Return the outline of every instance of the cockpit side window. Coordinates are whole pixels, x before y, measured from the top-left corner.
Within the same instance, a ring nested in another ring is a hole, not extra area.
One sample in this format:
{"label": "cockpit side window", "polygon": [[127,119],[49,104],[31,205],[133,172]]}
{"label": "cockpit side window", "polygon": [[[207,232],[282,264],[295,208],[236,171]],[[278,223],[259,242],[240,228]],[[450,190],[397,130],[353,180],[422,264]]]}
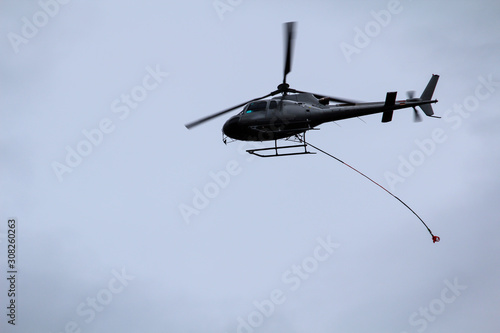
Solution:
{"label": "cockpit side window", "polygon": [[266,110],[267,105],[267,101],[256,101],[258,102],[253,102],[249,104],[248,108],[246,109],[246,113],[250,113],[259,111],[263,111]]}

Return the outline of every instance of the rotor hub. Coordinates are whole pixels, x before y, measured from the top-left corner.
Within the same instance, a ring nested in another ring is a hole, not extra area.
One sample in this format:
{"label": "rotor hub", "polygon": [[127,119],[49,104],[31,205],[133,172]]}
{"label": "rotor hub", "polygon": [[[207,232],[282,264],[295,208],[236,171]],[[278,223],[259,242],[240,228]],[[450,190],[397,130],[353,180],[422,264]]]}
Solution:
{"label": "rotor hub", "polygon": [[278,85],[277,88],[279,90],[282,92],[284,92],[288,91],[289,87],[289,84],[287,83],[282,83]]}

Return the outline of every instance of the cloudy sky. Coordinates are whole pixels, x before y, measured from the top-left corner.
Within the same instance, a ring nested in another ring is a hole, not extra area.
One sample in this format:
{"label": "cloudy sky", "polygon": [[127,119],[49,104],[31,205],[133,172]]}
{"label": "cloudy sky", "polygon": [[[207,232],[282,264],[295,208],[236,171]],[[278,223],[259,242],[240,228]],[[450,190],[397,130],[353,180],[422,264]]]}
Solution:
{"label": "cloudy sky", "polygon": [[[498,332],[500,328],[500,216],[499,135],[500,69],[499,1],[313,1],[94,1],[2,1],[1,6],[1,118],[0,125],[1,173],[1,221],[1,332],[408,332]],[[323,154],[267,159],[254,158],[243,152],[255,143],[221,143],[222,117],[189,131],[183,124],[272,91],[282,79],[283,61],[282,22],[298,21],[292,73],[287,78],[293,88],[366,101],[383,101],[387,91],[397,91],[400,99],[411,89],[419,96],[432,74],[440,74],[434,110],[442,119],[428,118],[414,124],[412,110],[396,111],[391,123],[381,124],[381,114],[325,125],[307,136],[312,143],[360,169],[407,202],[442,240],[435,245],[419,219],[386,193],[351,170]],[[8,296],[8,218],[16,218],[16,297]],[[7,308],[13,298],[16,306],[15,326],[8,323]]]}

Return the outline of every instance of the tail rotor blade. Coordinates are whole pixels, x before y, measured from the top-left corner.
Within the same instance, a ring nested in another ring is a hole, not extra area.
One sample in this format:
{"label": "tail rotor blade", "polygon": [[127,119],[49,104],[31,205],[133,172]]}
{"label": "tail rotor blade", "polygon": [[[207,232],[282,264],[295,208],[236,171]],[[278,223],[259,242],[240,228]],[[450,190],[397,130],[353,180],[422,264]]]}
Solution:
{"label": "tail rotor blade", "polygon": [[414,122],[421,122],[422,120],[420,115],[418,111],[415,107],[413,107],[414,113]]}

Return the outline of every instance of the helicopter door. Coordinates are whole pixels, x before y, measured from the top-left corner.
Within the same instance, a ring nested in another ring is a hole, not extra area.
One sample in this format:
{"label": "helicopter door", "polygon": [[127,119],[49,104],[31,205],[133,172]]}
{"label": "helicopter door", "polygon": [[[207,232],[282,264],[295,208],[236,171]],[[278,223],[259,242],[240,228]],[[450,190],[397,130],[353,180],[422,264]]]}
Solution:
{"label": "helicopter door", "polygon": [[269,101],[267,113],[267,119],[271,119],[276,113],[278,106],[278,105],[277,101],[273,100]]}
{"label": "helicopter door", "polygon": [[279,103],[275,100],[270,100],[269,102],[267,114],[267,119],[272,122],[272,127],[277,128],[281,128],[283,125],[280,118],[282,118],[282,114],[280,112],[279,107]]}
{"label": "helicopter door", "polygon": [[277,109],[278,105],[277,101],[273,100],[272,99],[269,103],[269,110],[273,110]]}

